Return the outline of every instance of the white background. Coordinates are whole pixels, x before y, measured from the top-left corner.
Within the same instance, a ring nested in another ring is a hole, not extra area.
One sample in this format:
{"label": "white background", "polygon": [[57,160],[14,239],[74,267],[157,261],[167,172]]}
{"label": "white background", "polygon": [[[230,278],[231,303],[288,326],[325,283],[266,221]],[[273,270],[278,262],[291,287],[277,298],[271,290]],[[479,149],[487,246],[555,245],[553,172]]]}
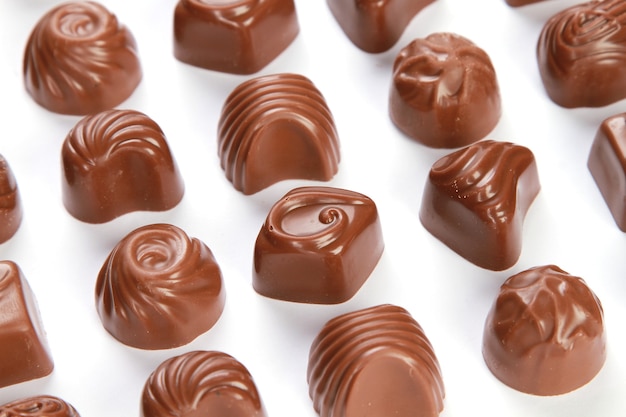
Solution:
{"label": "white background", "polygon": [[[587,168],[586,161],[596,129],[603,119],[624,110],[624,102],[598,109],[564,110],[547,99],[538,73],[534,49],[545,19],[576,0],[555,0],[515,9],[500,0],[438,0],[419,13],[391,51],[374,55],[359,51],[342,33],[323,0],[296,0],[301,32],[291,47],[259,73],[296,72],[308,76],[325,96],[336,121],[342,148],[340,172],[328,185],[351,189],[369,195],[378,205],[386,246],[381,261],[365,285],[349,302],[333,306],[295,304],[268,299],[255,293],[251,285],[253,243],[270,207],[292,187],[314,183],[287,180],[249,197],[234,190],[218,164],[216,138],[217,122],[225,97],[247,77],[223,74],[191,67],[175,60],[172,51],[172,19],[175,0],[102,0],[130,29],[137,40],[144,77],[136,92],[121,107],[145,112],[162,126],[187,186],[182,204],[165,213],[134,213],[100,226],[77,221],[66,212],[61,201],[60,147],[67,133],[80,118],[53,114],[35,104],[22,87],[22,56],[27,37],[38,19],[59,1],[45,0],[1,0],[0,11],[0,149],[16,175],[24,206],[24,222],[12,240],[0,246],[0,258],[18,262],[37,297],[56,368],[49,377],[0,389],[0,403],[36,394],[54,394],[73,404],[84,417],[138,416],[141,391],[147,376],[165,359],[194,349],[221,350],[234,356],[251,371],[270,417],[315,416],[305,377],[310,343],[325,322],[336,315],[382,303],[393,303],[408,309],[425,330],[440,361],[446,389],[444,416],[622,416],[626,414],[626,337],[624,333],[626,285],[626,237],[617,228]],[[432,163],[449,151],[428,149],[400,134],[390,121],[387,106],[392,62],[399,49],[412,40],[439,31],[453,31],[473,41],[491,56],[501,88],[503,116],[489,138],[516,142],[532,149],[537,160],[542,188],[525,221],[523,253],[518,263],[507,271],[493,272],[476,267],[446,248],[422,227],[418,215],[425,178]],[[526,268],[552,263],[586,280],[604,304],[609,353],[605,366],[591,383],[570,394],[546,398],[522,394],[503,385],[485,367],[480,350],[484,319],[503,279]],[[226,308],[215,327],[190,344],[174,350],[144,351],[122,345],[104,330],[95,311],[94,282],[105,257],[118,241],[137,226],[169,221],[210,246],[223,272],[227,294]]]}

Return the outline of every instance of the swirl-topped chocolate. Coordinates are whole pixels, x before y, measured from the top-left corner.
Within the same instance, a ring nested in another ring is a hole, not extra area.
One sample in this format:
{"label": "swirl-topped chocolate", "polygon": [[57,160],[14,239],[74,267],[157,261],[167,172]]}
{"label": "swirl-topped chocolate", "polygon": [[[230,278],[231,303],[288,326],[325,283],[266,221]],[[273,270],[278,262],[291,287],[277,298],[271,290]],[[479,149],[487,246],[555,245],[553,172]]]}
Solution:
{"label": "swirl-topped chocolate", "polygon": [[544,86],[549,97],[557,104],[565,108],[586,107],[601,107],[626,98],[626,6],[622,0],[595,0],[576,5],[559,12],[546,22],[538,40],[537,49],[538,66]]}
{"label": "swirl-topped chocolate", "polygon": [[310,395],[315,409],[321,417],[360,417],[366,415],[408,417],[418,416],[435,417],[444,409],[445,391],[440,367],[432,346],[421,327],[406,309],[392,305],[379,305],[338,316],[326,323],[313,342],[310,350],[307,377]]}
{"label": "swirl-topped chocolate", "polygon": [[164,349],[182,346],[213,327],[223,311],[225,296],[221,271],[210,249],[200,240],[190,237],[178,227],[166,224],[153,224],[136,229],[121,240],[112,251],[104,263],[99,273],[95,289],[97,310],[105,329],[124,344],[143,349]]}
{"label": "swirl-topped chocolate", "polygon": [[396,126],[409,137],[427,146],[438,148],[454,148],[468,145],[483,138],[496,127],[501,115],[501,100],[495,70],[486,52],[464,37],[451,33],[434,33],[423,39],[415,39],[400,51],[393,64],[393,74],[389,104],[390,117]]}
{"label": "swirl-topped chocolate", "polygon": [[18,230],[22,220],[23,215],[22,204],[16,180],[8,163],[4,156],[0,155],[0,244],[9,240]]}
{"label": "swirl-topped chocolate", "polygon": [[426,229],[454,251],[476,265],[490,270],[504,270],[515,264],[521,254],[523,220],[531,204],[539,192],[540,188],[537,168],[534,156],[528,148],[511,143],[485,140],[454,152],[436,161],[431,168],[422,199],[420,219]]}
{"label": "swirl-topped chocolate", "polygon": [[0,405],[0,417],[80,417],[80,415],[72,405],[57,397],[46,395],[42,395],[18,400],[6,404]]}
{"label": "swirl-topped chocolate", "polygon": [[64,114],[83,115],[95,113],[115,107],[128,98],[138,85],[142,77],[135,39],[127,28],[119,23],[116,17],[99,3],[90,1],[80,2],[75,1],[62,4],[52,9],[41,18],[34,28],[29,38],[25,49],[23,70],[26,89],[36,102],[51,111]]}
{"label": "swirl-topped chocolate", "polygon": [[201,416],[242,417],[266,417],[265,410],[255,384],[248,370],[238,361],[230,355],[216,351],[193,351],[166,360],[150,375],[144,387],[141,402],[141,417],[153,417],[176,416],[184,417]]}
{"label": "swirl-topped chocolate", "polygon": [[164,211],[172,208],[180,202],[184,193],[183,181],[171,153],[164,134],[158,124],[144,114],[133,110],[109,110],[82,118],[68,134],[62,146],[63,179],[62,184],[63,203],[70,214],[79,220],[90,223],[104,223],[124,214],[135,211]]}
{"label": "swirl-topped chocolate", "polygon": [[381,226],[376,206],[370,198],[352,191],[328,187],[300,187],[292,190],[272,207],[257,237],[254,253],[253,287],[258,293],[272,298],[298,302],[328,304],[344,302],[353,296],[367,279],[379,261],[384,248]]}
{"label": "swirl-topped chocolate", "polygon": [[308,78],[297,74],[282,73],[262,76],[245,81],[231,92],[224,104],[218,126],[218,154],[227,177],[237,189],[246,194],[253,194],[279,181],[289,179],[303,179],[329,181],[337,172],[340,159],[340,147],[333,117],[322,94]]}
{"label": "swirl-topped chocolate", "polygon": [[606,353],[603,311],[600,301],[581,278],[573,276],[553,264],[529,269],[517,274],[505,281],[486,319],[483,343],[483,353],[487,366],[499,380],[517,390],[535,395],[555,395],[567,393],[588,383],[601,369],[605,361]]}

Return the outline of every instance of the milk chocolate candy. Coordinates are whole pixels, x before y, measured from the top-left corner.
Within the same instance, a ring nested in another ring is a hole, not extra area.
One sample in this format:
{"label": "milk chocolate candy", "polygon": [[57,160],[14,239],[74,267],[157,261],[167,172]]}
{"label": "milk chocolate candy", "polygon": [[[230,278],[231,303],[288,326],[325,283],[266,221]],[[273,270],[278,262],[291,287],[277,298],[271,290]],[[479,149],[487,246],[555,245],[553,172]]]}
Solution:
{"label": "milk chocolate candy", "polygon": [[22,220],[23,214],[21,199],[16,180],[10,167],[6,159],[0,154],[0,244],[9,240],[18,230]]}
{"label": "milk chocolate candy", "polygon": [[11,261],[0,261],[0,388],[43,377],[49,375],[53,369],[53,361],[48,346],[40,315],[35,297],[27,281],[18,265]]}
{"label": "milk chocolate candy", "polygon": [[602,0],[582,3],[559,12],[547,21],[539,37],[537,48],[537,57],[540,74],[546,91],[551,100],[564,108],[589,107],[599,107],[611,104],[626,97],[626,17],[623,0]]}
{"label": "milk chocolate candy", "polygon": [[328,6],[341,28],[354,45],[366,52],[373,53],[385,52],[395,45],[413,18],[423,9],[436,0],[327,0]]}
{"label": "milk chocolate candy", "polygon": [[496,127],[501,115],[501,99],[495,70],[487,53],[469,40],[459,35],[451,33],[434,33],[423,39],[415,39],[401,50],[394,61],[389,103],[390,116],[394,124],[407,136],[427,146],[437,148],[455,148],[465,146],[482,139]]}
{"label": "milk chocolate candy", "polygon": [[508,5],[512,7],[519,7],[544,1],[546,0],[505,0]]}
{"label": "milk chocolate candy", "polygon": [[445,391],[439,364],[432,346],[421,327],[405,309],[392,305],[379,305],[339,316],[327,322],[313,342],[310,350],[307,374],[310,395],[315,409],[321,417],[360,417],[364,416],[437,417],[443,409]]}
{"label": "milk chocolate candy", "polygon": [[253,194],[277,182],[288,179],[300,179],[328,181],[337,173],[340,156],[339,141],[333,117],[322,94],[308,78],[298,74],[280,73],[253,78],[244,82],[234,89],[225,101],[218,126],[218,154],[226,176],[236,189],[246,194]]}
{"label": "milk chocolate candy", "polygon": [[251,375],[244,365],[228,354],[217,351],[193,351],[166,360],[150,375],[144,387],[141,402],[141,417],[153,417],[176,416],[183,417],[206,416],[235,417],[267,417],[261,398]]}
{"label": "milk chocolate candy", "polygon": [[429,173],[422,199],[420,219],[424,227],[438,239],[467,260],[481,267],[492,270],[503,270],[515,265],[521,253],[523,220],[531,204],[539,192],[540,186],[535,158],[529,149],[512,143],[487,140],[474,144],[445,156],[434,163]]}
{"label": "milk chocolate candy", "polygon": [[181,61],[199,67],[211,70],[236,74],[251,74],[259,71],[272,61],[289,46],[299,33],[299,25],[293,0],[229,0],[225,1],[189,0],[179,0],[174,13],[174,56]]}
{"label": "milk chocolate candy", "polygon": [[106,330],[124,344],[143,349],[165,349],[183,346],[214,326],[223,311],[225,300],[225,293],[221,271],[210,249],[198,239],[190,237],[178,227],[166,224],[153,224],[136,229],[123,238],[110,253],[99,272],[95,289],[97,311]]}
{"label": "milk chocolate candy", "polygon": [[82,118],[68,134],[62,146],[62,187],[63,203],[70,214],[79,220],[89,223],[105,223],[124,214],[135,211],[164,211],[172,208],[180,202],[184,193],[183,182],[162,130],[154,121],[144,114],[133,110],[109,110]]}
{"label": "milk chocolate candy", "polygon": [[365,282],[377,264],[382,254],[384,246],[381,227],[375,203],[368,197],[352,191],[328,187],[301,187],[292,190],[272,207],[257,237],[254,253],[253,288],[264,296],[282,300],[307,303],[334,304],[343,302],[351,298]]}
{"label": "milk chocolate candy", "polygon": [[529,269],[513,276],[504,282],[486,320],[483,343],[483,353],[486,364],[493,374],[506,385],[523,392],[543,396],[564,394],[580,387],[592,380],[602,367],[606,357],[606,346],[602,307],[600,301],[581,278],[573,276],[553,264]]}
{"label": "milk chocolate candy", "polygon": [[128,98],[137,87],[142,77],[135,39],[127,28],[118,22],[117,17],[100,4],[95,2],[75,2],[62,3],[44,15],[34,28],[28,40],[24,53],[23,72],[26,90],[38,104],[53,112],[74,115],[87,115],[115,107]]}
{"label": "milk chocolate candy", "polygon": [[54,396],[42,395],[17,400],[0,406],[0,416],[5,417],[80,417],[80,415],[73,406],[62,399]]}

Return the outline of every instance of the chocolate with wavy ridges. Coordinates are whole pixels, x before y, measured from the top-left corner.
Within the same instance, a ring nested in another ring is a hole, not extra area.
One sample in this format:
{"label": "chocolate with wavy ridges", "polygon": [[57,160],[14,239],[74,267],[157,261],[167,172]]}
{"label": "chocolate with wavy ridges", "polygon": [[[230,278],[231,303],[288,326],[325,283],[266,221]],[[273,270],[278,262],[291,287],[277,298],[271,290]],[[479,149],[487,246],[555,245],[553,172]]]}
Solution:
{"label": "chocolate with wavy ridges", "polygon": [[492,270],[505,270],[516,263],[521,253],[523,220],[531,204],[539,192],[540,186],[534,155],[528,148],[511,143],[486,140],[474,144],[443,157],[432,165],[424,191],[420,213],[421,222],[427,230],[457,253],[480,267]]}
{"label": "chocolate with wavy ridges", "polygon": [[540,35],[537,46],[537,59],[542,80],[548,96],[557,104],[565,108],[586,107],[601,107],[626,98],[626,2],[619,0],[603,0],[583,3],[566,9],[558,13],[547,21]]}
{"label": "chocolate with wavy ridges", "polygon": [[154,121],[144,114],[133,110],[108,110],[97,114],[88,116],[80,120],[68,134],[62,148],[63,179],[62,184],[63,203],[70,214],[79,220],[90,223],[104,223],[129,212],[138,211],[163,211],[171,209],[179,203],[184,193],[183,181],[169,148],[164,133]]}
{"label": "chocolate with wavy ridges", "polygon": [[4,156],[0,155],[0,244],[5,242],[15,235],[21,224],[23,215],[22,203],[16,180],[8,163]]}
{"label": "chocolate with wavy ridges", "polygon": [[398,128],[409,137],[427,146],[438,148],[455,148],[471,144],[483,138],[496,127],[501,115],[501,104],[500,93],[495,70],[487,53],[468,39],[453,33],[434,33],[423,39],[416,39],[403,48],[397,55],[393,65],[393,75],[389,103],[389,112],[391,119]]}
{"label": "chocolate with wavy ridges", "polygon": [[221,271],[210,249],[200,240],[190,237],[178,227],[167,224],[153,224],[136,229],[121,240],[108,256],[99,273],[96,285],[96,303],[99,316],[105,329],[124,344],[143,349],[165,349],[181,346],[190,342],[198,336],[212,328],[219,318],[224,308],[225,296]]}
{"label": "chocolate with wavy ridges", "polygon": [[253,287],[258,293],[272,298],[298,302],[328,304],[344,302],[353,296],[365,282],[381,258],[384,247],[381,225],[375,203],[367,196],[352,191],[328,187],[300,187],[290,191],[272,207],[257,237],[254,253]]}
{"label": "chocolate with wavy ridges", "polygon": [[116,106],[128,98],[140,82],[142,75],[135,40],[127,28],[119,23],[116,17],[103,6],[95,2],[68,2],[55,7],[43,16],[35,26],[28,40],[24,53],[23,72],[26,89],[36,102],[47,109],[57,113],[77,115],[93,114]]}
{"label": "chocolate with wavy ridges", "polygon": [[54,396],[42,395],[17,400],[0,406],[0,417],[80,417],[80,415],[73,406],[60,398]]}
{"label": "chocolate with wavy ridges", "polygon": [[397,306],[386,304],[360,310],[339,316],[327,322],[315,339],[310,349],[307,376],[309,391],[315,409],[321,417],[358,417],[366,415],[373,415],[406,417],[413,416],[436,417],[443,410],[445,393],[442,376],[438,361],[431,344],[420,326],[406,310]]}
{"label": "chocolate with wavy ridges", "polygon": [[265,417],[266,413],[260,396],[250,373],[242,364],[230,355],[216,351],[193,351],[166,360],[150,375],[144,386],[141,403],[141,417],[163,417],[167,416],[188,417],[198,416],[243,417]]}
{"label": "chocolate with wavy ridges", "polygon": [[297,74],[282,73],[259,77],[243,82],[229,95],[223,107],[218,128],[218,154],[227,177],[237,189],[246,194],[253,194],[277,182],[287,179],[303,179],[329,181],[337,172],[340,159],[340,147],[333,117],[322,94],[308,78]]}
{"label": "chocolate with wavy ridges", "polygon": [[505,281],[486,319],[483,343],[483,355],[488,367],[497,378],[514,389],[531,394],[546,396],[564,394],[580,387],[592,380],[602,367],[606,358],[606,341],[602,306],[599,300],[582,278],[573,276],[553,264],[529,269],[513,276]]}

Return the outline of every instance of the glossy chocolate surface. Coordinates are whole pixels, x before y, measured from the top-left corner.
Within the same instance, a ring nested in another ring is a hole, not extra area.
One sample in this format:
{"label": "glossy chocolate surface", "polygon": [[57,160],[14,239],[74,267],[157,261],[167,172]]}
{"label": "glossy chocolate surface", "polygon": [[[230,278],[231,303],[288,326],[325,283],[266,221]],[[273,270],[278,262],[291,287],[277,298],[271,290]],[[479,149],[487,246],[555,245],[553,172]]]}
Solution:
{"label": "glossy chocolate surface", "polygon": [[36,102],[50,111],[63,114],[84,115],[95,113],[115,107],[128,98],[138,85],[142,77],[135,39],[127,28],[118,22],[117,17],[97,2],[68,2],[55,7],[42,17],[33,30],[26,45],[24,57],[23,72],[26,89]]}
{"label": "glossy chocolate surface", "polygon": [[514,7],[518,7],[536,3],[541,2],[546,0],[505,0],[508,5]]}
{"label": "glossy chocolate surface", "polygon": [[111,252],[99,272],[96,284],[96,304],[98,313],[105,329],[124,344],[143,349],[164,349],[182,346],[213,327],[221,315],[225,301],[225,292],[221,271],[210,249],[200,240],[190,237],[178,227],[166,224],[153,224],[136,229],[123,238]]}
{"label": "glossy chocolate surface", "polygon": [[43,395],[17,400],[6,404],[0,405],[0,417],[80,417],[80,415],[72,405],[57,397],[46,395]]}
{"label": "glossy chocolate surface", "polygon": [[315,339],[310,349],[307,379],[314,407],[321,417],[359,417],[364,416],[437,417],[443,409],[445,392],[440,367],[432,346],[421,327],[405,309],[392,305],[379,305],[339,316],[327,322]]}
{"label": "glossy chocolate surface", "polygon": [[496,127],[501,115],[501,103],[499,87],[495,71],[490,59],[486,52],[464,37],[451,33],[434,33],[423,39],[416,39],[403,48],[396,57],[393,66],[393,75],[389,103],[390,116],[395,125],[407,136],[427,146],[437,148],[455,148],[468,145],[482,139]]}
{"label": "glossy chocolate surface", "polygon": [[624,13],[624,2],[620,0],[603,0],[583,3],[566,9],[558,13],[547,21],[540,35],[537,47],[537,56],[539,69],[543,83],[549,97],[557,104],[565,108],[586,107],[601,107],[626,98],[626,13]]}
{"label": "glossy chocolate surface", "polygon": [[499,380],[517,390],[527,393],[546,396],[567,393],[584,385],[594,378],[605,362],[606,354],[603,310],[600,301],[581,278],[573,276],[554,265],[547,265],[526,270],[509,278],[502,286],[499,294],[488,315],[485,326],[483,345],[483,353],[487,366]]}
{"label": "glossy chocolate surface", "polygon": [[327,4],[338,23],[349,39],[359,48],[366,52],[373,53],[378,53],[386,51],[393,47],[400,38],[408,25],[419,12],[436,0],[327,0]]}
{"label": "glossy chocolate surface", "polygon": [[144,387],[141,402],[141,417],[155,417],[174,416],[185,417],[208,416],[231,417],[265,417],[266,413],[261,398],[251,375],[244,365],[228,354],[216,351],[193,351],[166,360],[150,375]]}
{"label": "glossy chocolate surface", "polygon": [[259,294],[276,299],[307,303],[332,304],[344,302],[352,297],[367,279],[378,263],[384,249],[382,230],[375,203],[368,197],[352,191],[328,187],[300,187],[289,192],[272,207],[257,237],[254,253],[253,287]]}
{"label": "glossy chocolate surface", "polygon": [[184,193],[183,181],[161,128],[145,114],[132,110],[108,110],[82,118],[68,134],[62,146],[62,185],[63,203],[70,214],[79,220],[89,223],[104,223],[129,212],[138,211],[164,211],[172,208],[180,202]]}
{"label": "glossy chocolate surface", "polygon": [[467,260],[481,267],[492,270],[503,270],[515,265],[521,253],[523,220],[531,204],[539,192],[540,186],[535,158],[528,148],[511,143],[486,140],[474,144],[443,157],[433,164],[424,190],[420,212],[420,219],[425,228],[438,239]]}
{"label": "glossy chocolate surface", "polygon": [[52,372],[54,365],[47,343],[46,335],[43,326],[35,297],[27,281],[18,265],[11,261],[0,261],[0,388],[11,385],[47,376]]}
{"label": "glossy chocolate surface", "polygon": [[298,74],[282,73],[257,77],[246,81],[233,90],[224,103],[218,127],[218,154],[227,178],[232,182],[234,187],[246,194],[253,194],[277,182],[288,179],[302,179],[328,181],[337,173],[340,159],[340,147],[333,117],[322,94],[308,78]]}
{"label": "glossy chocolate surface", "polygon": [[0,154],[0,244],[9,240],[18,230],[22,220],[23,214],[21,199],[16,180],[10,167],[6,159]]}
{"label": "glossy chocolate surface", "polygon": [[236,74],[251,74],[261,70],[289,46],[299,33],[299,26],[293,0],[228,0],[224,1],[192,0],[179,0],[174,13],[174,55],[178,60],[195,66],[217,71]]}

